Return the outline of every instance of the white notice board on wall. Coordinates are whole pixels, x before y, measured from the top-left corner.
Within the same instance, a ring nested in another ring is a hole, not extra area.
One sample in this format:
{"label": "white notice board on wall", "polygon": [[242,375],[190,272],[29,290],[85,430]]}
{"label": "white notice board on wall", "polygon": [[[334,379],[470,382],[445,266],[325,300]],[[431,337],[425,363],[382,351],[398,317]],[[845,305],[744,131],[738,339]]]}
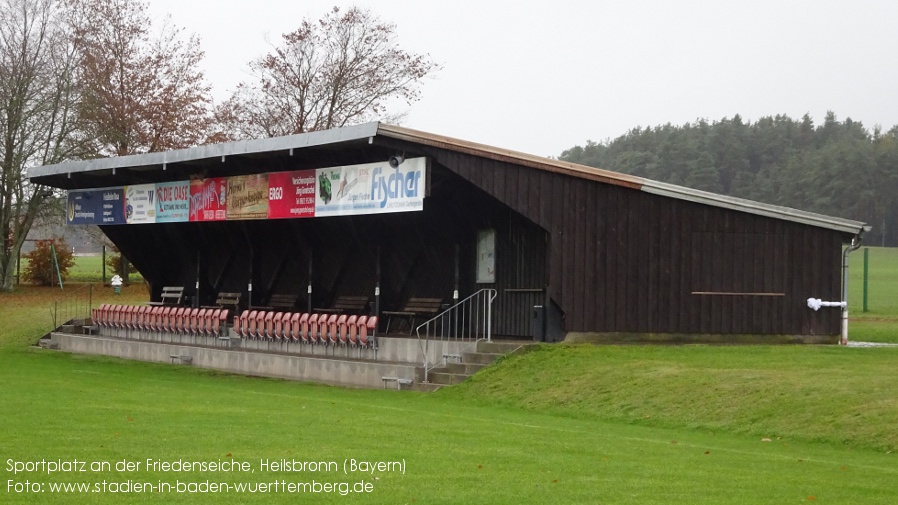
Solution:
{"label": "white notice board on wall", "polygon": [[477,249],[477,272],[476,283],[495,283],[495,230],[483,230],[478,232]]}

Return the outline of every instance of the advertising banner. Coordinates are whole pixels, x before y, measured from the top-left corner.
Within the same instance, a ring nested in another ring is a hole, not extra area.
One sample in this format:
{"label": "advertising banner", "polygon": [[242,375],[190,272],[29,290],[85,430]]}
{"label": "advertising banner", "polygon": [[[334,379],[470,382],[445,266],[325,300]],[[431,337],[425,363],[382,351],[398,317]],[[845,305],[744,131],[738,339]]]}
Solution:
{"label": "advertising banner", "polygon": [[161,183],[156,184],[156,223],[179,222],[184,222],[189,220],[190,216],[190,185],[188,181],[177,181],[179,182]]}
{"label": "advertising banner", "polygon": [[104,225],[125,224],[125,204],[124,187],[73,191],[68,192],[67,210],[66,215],[68,224],[79,225]]}
{"label": "advertising banner", "polygon": [[190,181],[190,194],[189,221],[219,221],[227,219],[227,178],[211,178],[209,179],[196,179]]}
{"label": "advertising banner", "polygon": [[231,177],[227,178],[227,220],[235,220],[264,219],[268,217],[269,190],[268,181],[268,174],[255,174],[250,175]]}
{"label": "advertising banner", "polygon": [[312,170],[272,173],[268,175],[268,219],[315,217],[315,213],[316,171]]}
{"label": "advertising banner", "polygon": [[154,200],[156,189],[154,184],[144,184],[142,185],[135,185],[125,186],[125,218],[127,224],[135,224],[156,223],[156,213]]}
{"label": "advertising banner", "polygon": [[418,211],[422,210],[426,189],[426,158],[412,158],[391,167],[389,161],[319,169],[190,180],[102,189],[74,190],[69,192],[67,206],[67,224],[137,224],[234,220],[300,218],[355,215]]}
{"label": "advertising banner", "polygon": [[413,158],[405,161],[394,168],[386,162],[320,169],[316,171],[315,217],[418,211],[422,210],[425,193],[425,182],[426,158]]}

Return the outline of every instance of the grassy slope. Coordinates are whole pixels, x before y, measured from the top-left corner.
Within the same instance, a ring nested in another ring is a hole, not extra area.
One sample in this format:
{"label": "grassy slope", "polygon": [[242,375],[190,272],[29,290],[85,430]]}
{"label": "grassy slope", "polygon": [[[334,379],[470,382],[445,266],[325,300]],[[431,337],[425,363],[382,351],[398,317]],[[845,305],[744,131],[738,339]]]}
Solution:
{"label": "grassy slope", "polygon": [[898,388],[898,377],[893,368],[898,359],[898,348],[846,348],[815,346],[738,346],[734,347],[684,346],[673,347],[558,345],[541,347],[531,353],[507,358],[500,366],[487,369],[459,387],[439,392],[450,399],[477,399],[478,403],[511,406],[533,411],[550,412],[584,418],[725,431],[761,437],[783,437],[869,447],[885,451],[898,450],[898,401],[893,394]]}

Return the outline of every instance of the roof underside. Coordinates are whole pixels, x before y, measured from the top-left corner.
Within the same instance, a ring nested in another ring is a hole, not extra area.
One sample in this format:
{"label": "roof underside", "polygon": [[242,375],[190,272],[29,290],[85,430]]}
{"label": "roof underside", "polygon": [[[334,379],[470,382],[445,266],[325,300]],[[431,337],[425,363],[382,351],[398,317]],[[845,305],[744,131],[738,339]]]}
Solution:
{"label": "roof underside", "polygon": [[281,137],[249,140],[210,145],[164,152],[69,162],[33,168],[28,175],[33,182],[66,189],[97,187],[86,183],[102,180],[91,175],[115,176],[117,170],[146,171],[186,165],[198,165],[216,160],[223,161],[230,157],[253,158],[276,156],[293,156],[295,150],[336,150],[370,145],[377,138],[386,138],[463,153],[533,168],[630,188],[662,196],[830,229],[851,235],[856,235],[870,229],[865,223],[833,217],[701,191],[633,176],[537,156],[392,125],[373,122],[359,125]]}

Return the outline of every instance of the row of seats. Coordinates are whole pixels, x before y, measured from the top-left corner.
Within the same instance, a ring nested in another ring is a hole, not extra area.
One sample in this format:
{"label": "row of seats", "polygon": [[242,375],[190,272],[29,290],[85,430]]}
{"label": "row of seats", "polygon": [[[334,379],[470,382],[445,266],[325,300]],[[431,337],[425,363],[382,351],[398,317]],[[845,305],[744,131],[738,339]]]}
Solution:
{"label": "row of seats", "polygon": [[226,326],[230,312],[228,309],[201,309],[181,307],[143,306],[131,306],[123,305],[103,304],[98,308],[92,310],[93,322],[101,328],[131,331],[165,332],[172,333],[215,336],[226,334],[227,330]]}
{"label": "row of seats", "polygon": [[375,346],[374,337],[377,326],[378,316],[335,314],[297,313],[249,310],[234,318],[234,330],[240,337],[248,339],[304,343],[335,346],[337,345],[367,348]]}

